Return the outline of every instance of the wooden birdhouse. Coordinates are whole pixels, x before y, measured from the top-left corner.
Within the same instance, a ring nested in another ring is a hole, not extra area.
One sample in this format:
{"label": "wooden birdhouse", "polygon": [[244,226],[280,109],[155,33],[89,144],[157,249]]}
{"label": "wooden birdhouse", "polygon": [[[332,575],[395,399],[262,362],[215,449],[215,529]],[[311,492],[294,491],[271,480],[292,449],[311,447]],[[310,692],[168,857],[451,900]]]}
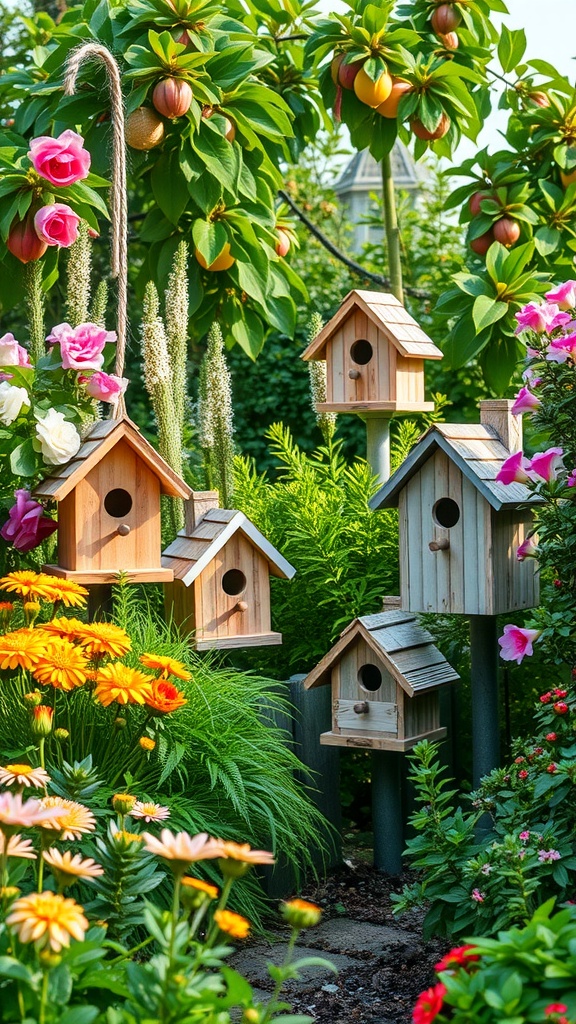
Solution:
{"label": "wooden birdhouse", "polygon": [[214,648],[236,648],[280,644],[283,636],[271,629],[270,575],[285,579],[291,579],[296,571],[241,512],[218,508],[218,492],[194,492],[186,507],[186,526],[163,553],[162,565],[174,575],[174,582],[165,586],[166,610],[183,632],[193,635],[193,644],[199,650]]}
{"label": "wooden birdhouse", "polygon": [[327,371],[327,402],[316,405],[319,412],[351,412],[384,416],[399,412],[433,411],[433,403],[424,401],[424,359],[442,359],[441,352],[393,294],[354,290],[348,294],[337,313],[323,328],[301,356],[305,360],[325,360]]}
{"label": "wooden birdhouse", "polygon": [[35,490],[35,497],[58,502],[58,564],[44,567],[49,573],[85,584],[99,584],[115,582],[119,572],[125,572],[132,582],[170,581],[173,577],[172,570],[161,565],[161,534],[160,495],[183,498],[190,496],[191,489],[164,461],[127,417],[97,422],[89,432],[75,457],[67,464],[55,467],[51,476],[43,480]]}
{"label": "wooden birdhouse", "polygon": [[446,735],[446,729],[440,725],[439,688],[459,679],[458,675],[434,645],[430,634],[417,624],[415,616],[405,611],[395,610],[355,619],[342,634],[334,646],[304,681],[304,686],[309,689],[331,683],[332,690],[332,730],[319,736],[322,744],[396,751],[407,751],[422,739],[438,740]]}
{"label": "wooden birdhouse", "polygon": [[417,443],[404,463],[380,489],[370,503],[372,508],[399,507],[399,523],[401,595],[402,607],[415,612],[458,613],[469,615],[493,616],[535,606],[539,599],[539,580],[533,559],[518,560],[515,554],[533,526],[533,508],[540,502],[527,487],[518,483],[504,485],[495,479],[504,461],[522,447],[521,420],[511,414],[512,401],[497,400],[481,402],[481,424],[435,423]]}

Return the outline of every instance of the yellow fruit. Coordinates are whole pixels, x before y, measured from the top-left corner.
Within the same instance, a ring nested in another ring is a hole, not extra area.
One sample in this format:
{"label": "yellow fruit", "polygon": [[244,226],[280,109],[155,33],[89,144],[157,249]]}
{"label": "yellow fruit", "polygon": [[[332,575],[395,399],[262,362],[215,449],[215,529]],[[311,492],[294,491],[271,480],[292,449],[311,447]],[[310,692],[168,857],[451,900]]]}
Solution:
{"label": "yellow fruit", "polygon": [[195,256],[199,264],[206,270],[210,272],[220,271],[229,269],[235,263],[235,258],[231,255],[229,243],[226,243],[220,254],[209,266],[205,259],[198,249],[195,250]]}
{"label": "yellow fruit", "polygon": [[394,80],[390,94],[386,100],[381,104],[377,108],[378,113],[387,118],[393,119],[397,117],[400,100],[404,94],[412,89],[410,83],[400,80]]}
{"label": "yellow fruit", "polygon": [[576,169],[568,173],[561,170],[560,173],[561,180],[564,188],[568,188],[572,184],[576,182]]}
{"label": "yellow fruit", "polygon": [[370,107],[375,108],[382,104],[388,97],[392,90],[392,78],[387,72],[383,72],[375,82],[370,79],[367,73],[362,68],[355,77],[354,82],[354,91],[359,100]]}
{"label": "yellow fruit", "polygon": [[163,120],[150,108],[146,107],[140,107],[129,115],[126,120],[126,141],[129,146],[140,151],[147,151],[159,145],[163,140],[165,132]]}

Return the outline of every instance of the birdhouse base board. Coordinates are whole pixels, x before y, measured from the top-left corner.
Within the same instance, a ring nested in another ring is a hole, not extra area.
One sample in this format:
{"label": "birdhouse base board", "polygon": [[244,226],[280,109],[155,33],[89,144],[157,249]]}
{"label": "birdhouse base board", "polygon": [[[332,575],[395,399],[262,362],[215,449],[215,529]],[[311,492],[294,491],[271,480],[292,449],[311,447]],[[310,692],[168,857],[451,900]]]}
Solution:
{"label": "birdhouse base board", "polygon": [[[118,582],[119,571],[99,570],[69,570],[56,565],[44,565],[41,570],[46,573],[61,578],[68,579],[83,585],[96,584],[113,584]],[[124,574],[128,583],[135,583],[172,582],[174,578],[173,570],[159,567],[145,569],[145,568],[128,571]]]}
{"label": "birdhouse base board", "polygon": [[340,733],[328,732],[320,734],[320,745],[339,746],[344,747],[405,752],[411,749],[419,742],[424,739],[432,741],[443,739],[447,733],[445,726],[414,737],[403,739],[390,739],[367,734],[363,735],[357,734],[348,736]]}
{"label": "birdhouse base board", "polygon": [[395,413],[404,413],[433,412],[435,407],[433,402],[397,402],[390,401],[382,402],[316,403],[315,408],[318,413],[356,413],[366,416],[372,415],[381,417],[386,414],[390,416]]}
{"label": "birdhouse base board", "polygon": [[282,643],[282,633],[271,632],[269,633],[257,634],[242,636],[216,637],[214,638],[196,639],[194,646],[197,650],[222,649],[238,649],[248,647],[253,647],[279,645]]}

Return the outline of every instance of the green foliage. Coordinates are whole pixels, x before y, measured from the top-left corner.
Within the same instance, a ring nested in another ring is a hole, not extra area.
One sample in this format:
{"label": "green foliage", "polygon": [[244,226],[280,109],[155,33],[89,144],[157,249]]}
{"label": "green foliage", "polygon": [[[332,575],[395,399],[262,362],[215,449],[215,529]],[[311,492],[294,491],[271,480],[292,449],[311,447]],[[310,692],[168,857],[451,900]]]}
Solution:
{"label": "green foliage", "polygon": [[97,894],[96,898],[86,904],[86,910],[96,918],[106,921],[108,925],[107,935],[111,940],[123,942],[144,920],[145,905],[143,896],[158,887],[163,879],[163,875],[158,869],[158,861],[143,848],[142,840],[138,836],[122,833],[111,823],[105,836],[95,840],[97,862],[104,868],[104,874],[93,880],[93,886]]}

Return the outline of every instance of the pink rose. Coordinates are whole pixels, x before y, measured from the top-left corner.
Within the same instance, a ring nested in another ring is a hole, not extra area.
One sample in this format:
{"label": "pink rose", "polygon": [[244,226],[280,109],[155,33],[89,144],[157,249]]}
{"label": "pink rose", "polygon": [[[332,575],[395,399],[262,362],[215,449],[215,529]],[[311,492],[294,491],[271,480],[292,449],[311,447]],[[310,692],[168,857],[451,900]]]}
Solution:
{"label": "pink rose", "polygon": [[565,363],[568,358],[576,360],[576,332],[556,339],[550,342],[546,354],[546,360],[550,362]]}
{"label": "pink rose", "polygon": [[516,557],[518,561],[523,561],[527,558],[538,558],[538,550],[537,543],[532,535],[530,536],[517,548]]}
{"label": "pink rose", "polygon": [[538,638],[542,631],[538,630],[522,628],[508,623],[504,628],[504,634],[499,638],[498,642],[501,648],[500,657],[505,661],[515,661],[519,665],[525,656],[529,656],[533,654],[533,644]]}
{"label": "pink rose", "polygon": [[115,404],[118,400],[125,392],[129,382],[128,379],[119,377],[113,374],[108,374],[101,371],[97,371],[88,378],[80,378],[80,382],[85,384],[86,391],[90,396],[99,401]]}
{"label": "pink rose", "polygon": [[68,205],[60,203],[53,203],[39,209],[34,218],[34,227],[39,238],[49,246],[69,247],[78,239],[78,227],[81,219]]}
{"label": "pink rose", "polygon": [[527,412],[533,412],[542,404],[540,399],[536,396],[526,387],[522,387],[517,395],[511,410],[512,414],[517,415]]}
{"label": "pink rose", "polygon": [[105,345],[116,341],[116,333],[107,331],[97,325],[90,323],[84,323],[73,329],[69,324],[65,323],[56,326],[46,340],[50,344],[59,343],[63,368],[78,370],[100,370],[104,360],[102,353]]}
{"label": "pink rose", "polygon": [[553,447],[543,452],[536,455],[530,460],[529,467],[529,471],[548,483],[557,479],[559,472],[565,469],[562,459],[563,453],[563,449],[558,447]]}
{"label": "pink rose", "polygon": [[9,518],[0,531],[0,536],[21,552],[26,552],[38,546],[44,539],[52,534],[58,527],[57,522],[44,515],[44,510],[42,505],[32,499],[29,491],[23,489],[15,490],[16,504],[9,510]]}
{"label": "pink rose", "polygon": [[559,285],[544,296],[550,302],[555,303],[563,310],[567,310],[576,307],[576,281],[570,280]]}
{"label": "pink rose", "polygon": [[540,304],[534,303],[528,304],[515,314],[519,326],[516,330],[517,334],[529,328],[537,333],[549,332],[557,327],[565,325],[571,321],[571,317],[568,313],[560,312],[558,305],[544,302]]}
{"label": "pink rose", "polygon": [[38,174],[56,186],[68,186],[88,176],[91,160],[90,153],[84,149],[84,139],[74,131],[67,129],[57,138],[41,137],[31,140],[28,156]]}
{"label": "pink rose", "polygon": [[526,471],[530,468],[530,461],[524,457],[522,451],[510,455],[503,463],[496,477],[496,481],[505,484],[510,484],[514,482],[525,483],[529,482],[531,478]]}

